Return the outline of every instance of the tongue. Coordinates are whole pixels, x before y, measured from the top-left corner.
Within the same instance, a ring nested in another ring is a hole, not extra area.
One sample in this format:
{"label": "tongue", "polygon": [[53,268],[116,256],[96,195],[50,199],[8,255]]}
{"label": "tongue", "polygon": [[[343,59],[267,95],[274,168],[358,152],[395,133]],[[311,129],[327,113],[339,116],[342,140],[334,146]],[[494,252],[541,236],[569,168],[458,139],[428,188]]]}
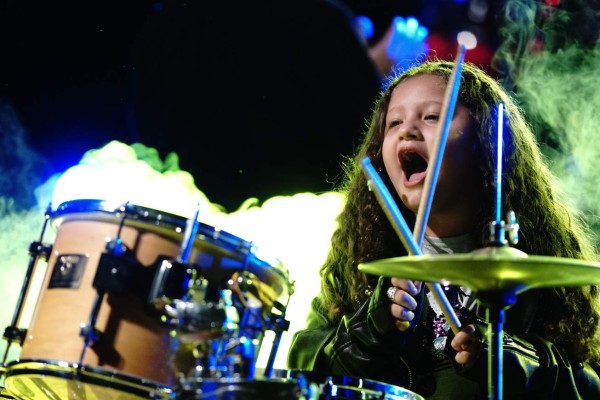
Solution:
{"label": "tongue", "polygon": [[426,171],[421,171],[423,172],[416,172],[410,175],[408,182],[413,184],[417,183],[421,181],[425,178],[426,174]]}

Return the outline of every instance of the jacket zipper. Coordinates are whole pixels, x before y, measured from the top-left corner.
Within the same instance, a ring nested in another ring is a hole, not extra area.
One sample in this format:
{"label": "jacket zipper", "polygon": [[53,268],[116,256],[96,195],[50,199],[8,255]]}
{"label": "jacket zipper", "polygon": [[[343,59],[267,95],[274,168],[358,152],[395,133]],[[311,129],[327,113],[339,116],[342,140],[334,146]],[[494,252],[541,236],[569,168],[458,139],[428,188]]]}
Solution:
{"label": "jacket zipper", "polygon": [[408,388],[409,390],[413,390],[413,376],[412,371],[410,367],[406,361],[401,357],[399,357],[400,361],[402,362],[406,369],[408,373],[409,382]]}

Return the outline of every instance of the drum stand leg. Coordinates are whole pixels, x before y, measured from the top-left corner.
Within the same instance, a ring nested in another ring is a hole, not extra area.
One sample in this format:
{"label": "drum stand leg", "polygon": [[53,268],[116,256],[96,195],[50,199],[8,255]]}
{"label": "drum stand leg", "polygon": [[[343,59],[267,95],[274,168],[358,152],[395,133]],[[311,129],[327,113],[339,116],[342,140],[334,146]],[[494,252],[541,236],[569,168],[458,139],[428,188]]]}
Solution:
{"label": "drum stand leg", "polygon": [[41,232],[39,241],[32,242],[29,248],[30,259],[24,280],[17,301],[16,308],[11,321],[11,325],[5,328],[3,337],[8,342],[3,356],[2,363],[4,366],[12,343],[15,342],[22,344],[24,340],[27,330],[18,328],[17,326],[20,319],[26,297],[31,281],[35,267],[39,259],[43,258],[46,262],[53,246],[46,246],[42,243],[45,230],[47,226],[51,212],[51,206],[48,206],[45,216],[45,220]]}
{"label": "drum stand leg", "polygon": [[272,314],[271,317],[274,321],[275,332],[275,336],[271,350],[269,356],[265,369],[264,373],[264,377],[268,378],[272,378],[273,371],[273,367],[275,360],[276,355],[281,339],[283,332],[288,330],[290,322],[285,319],[283,315],[278,315]]}
{"label": "drum stand leg", "polygon": [[213,344],[214,342],[210,340],[197,344],[194,350],[194,356],[196,360],[196,365],[194,371],[194,378],[214,378],[216,373],[214,366],[214,362],[211,357]]}
{"label": "drum stand leg", "polygon": [[31,277],[38,258],[38,255],[32,255],[30,260],[22,287],[17,301],[17,305],[10,326],[6,327],[5,329],[3,338],[7,340],[7,345],[3,356],[2,365],[6,362],[9,350],[13,342],[20,344],[22,344],[26,334],[26,330],[17,327],[22,311],[26,294],[29,288]]}

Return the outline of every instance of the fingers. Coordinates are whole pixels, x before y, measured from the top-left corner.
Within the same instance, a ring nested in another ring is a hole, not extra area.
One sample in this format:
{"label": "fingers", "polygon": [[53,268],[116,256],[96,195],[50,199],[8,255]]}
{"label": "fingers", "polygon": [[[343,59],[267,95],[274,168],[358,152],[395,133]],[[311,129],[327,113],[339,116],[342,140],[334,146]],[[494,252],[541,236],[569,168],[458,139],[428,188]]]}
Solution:
{"label": "fingers", "polygon": [[459,351],[464,350],[472,346],[474,342],[479,342],[479,335],[474,324],[468,324],[460,329],[456,334],[451,343],[452,346],[455,351]]}
{"label": "fingers", "polygon": [[392,277],[391,282],[392,286],[398,287],[400,289],[404,290],[410,294],[410,295],[415,296],[421,291],[422,282],[403,279]]}
{"label": "fingers", "polygon": [[451,343],[452,348],[457,352],[455,359],[456,362],[462,365],[466,365],[475,361],[479,355],[482,346],[479,333],[478,334],[476,327],[472,324],[464,326],[459,332],[457,332]]}
{"label": "fingers", "polygon": [[401,331],[407,331],[410,326],[410,321],[402,320],[396,320],[395,323],[397,329]]}
{"label": "fingers", "polygon": [[[403,290],[398,289],[393,292],[393,297],[389,297],[392,302],[392,309],[398,309],[393,306],[399,306],[399,308],[405,309],[409,311],[415,310],[417,306],[417,302],[410,294]],[[394,316],[398,318],[402,318],[402,311],[399,310],[400,314]]]}
{"label": "fingers", "polygon": [[392,278],[392,286],[387,290],[387,295],[391,302],[390,311],[392,316],[395,320],[394,322],[397,329],[404,331],[410,327],[410,322],[414,319],[415,315],[413,311],[417,308],[417,302],[413,296],[415,296],[419,293],[421,283],[403,279]]}

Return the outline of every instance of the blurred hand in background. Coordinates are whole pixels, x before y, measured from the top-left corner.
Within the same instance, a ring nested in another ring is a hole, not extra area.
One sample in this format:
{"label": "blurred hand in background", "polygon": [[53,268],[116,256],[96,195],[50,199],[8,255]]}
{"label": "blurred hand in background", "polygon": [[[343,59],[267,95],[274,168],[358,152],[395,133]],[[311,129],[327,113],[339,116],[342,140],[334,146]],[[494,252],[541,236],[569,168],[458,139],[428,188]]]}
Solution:
{"label": "blurred hand in background", "polygon": [[[405,69],[417,61],[426,57],[429,51],[429,47],[426,41],[428,30],[425,26],[421,25],[416,18],[412,17],[404,18],[400,16],[396,16],[392,20],[383,36],[376,42],[368,46],[368,52],[370,57],[384,77],[395,71],[400,71]],[[366,43],[373,35],[374,30],[372,21],[366,16],[358,16],[356,19],[359,31]]]}

